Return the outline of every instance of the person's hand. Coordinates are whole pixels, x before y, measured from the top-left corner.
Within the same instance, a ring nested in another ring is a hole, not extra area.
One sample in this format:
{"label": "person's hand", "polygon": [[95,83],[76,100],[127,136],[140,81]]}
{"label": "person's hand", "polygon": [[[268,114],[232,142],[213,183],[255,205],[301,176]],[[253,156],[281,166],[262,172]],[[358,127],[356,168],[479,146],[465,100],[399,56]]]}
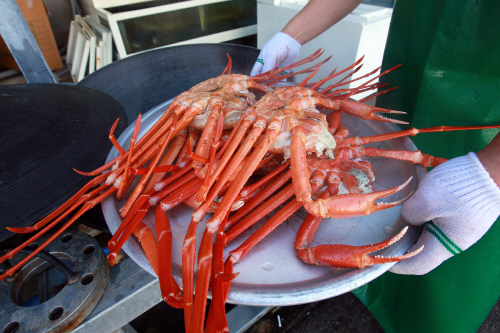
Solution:
{"label": "person's hand", "polygon": [[413,225],[421,225],[430,220],[425,226],[422,234],[415,245],[409,250],[410,252],[424,245],[423,251],[414,257],[397,263],[390,271],[398,274],[421,275],[425,274],[437,267],[444,261],[468,248],[482,237],[500,215],[500,190],[474,153],[469,153],[468,155],[452,159],[440,165],[434,169],[424,178],[415,194],[404,204],[402,213],[405,219]]}
{"label": "person's hand", "polygon": [[286,34],[281,32],[279,32],[263,47],[253,68],[250,75],[253,76],[266,72],[274,68],[277,62],[280,68],[287,66],[297,61],[300,52],[301,44],[293,38]]}

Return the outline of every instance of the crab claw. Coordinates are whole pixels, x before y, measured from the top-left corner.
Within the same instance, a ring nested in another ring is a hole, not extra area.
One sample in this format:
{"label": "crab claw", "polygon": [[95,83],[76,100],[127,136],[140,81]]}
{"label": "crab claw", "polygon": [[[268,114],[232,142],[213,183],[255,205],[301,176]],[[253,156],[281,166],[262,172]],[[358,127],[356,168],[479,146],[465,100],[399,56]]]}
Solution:
{"label": "crab claw", "polygon": [[401,239],[409,227],[406,227],[392,238],[383,242],[376,244],[356,247],[347,245],[321,245],[316,247],[297,250],[297,256],[306,263],[322,266],[342,268],[361,268],[373,265],[400,261],[414,256],[423,250],[424,245],[413,252],[404,255],[391,257],[385,257],[380,255],[370,256],[369,253],[386,248]]}
{"label": "crab claw", "polygon": [[406,112],[401,111],[391,110],[370,106],[359,102],[348,100],[337,100],[338,109],[351,115],[361,119],[368,120],[374,120],[399,124],[408,124],[408,122],[393,119],[389,118],[376,114],[376,112],[382,113],[399,114],[406,114]]}
{"label": "crab claw", "polygon": [[309,201],[304,204],[304,208],[311,214],[325,218],[329,217],[334,218],[349,218],[364,215],[368,215],[375,212],[395,206],[403,202],[409,198],[413,192],[404,198],[395,202],[385,203],[375,203],[375,200],[392,194],[399,191],[408,185],[412,178],[411,176],[405,183],[397,187],[383,191],[375,192],[367,194],[360,194],[354,193],[332,196],[326,199],[319,199],[316,201]]}

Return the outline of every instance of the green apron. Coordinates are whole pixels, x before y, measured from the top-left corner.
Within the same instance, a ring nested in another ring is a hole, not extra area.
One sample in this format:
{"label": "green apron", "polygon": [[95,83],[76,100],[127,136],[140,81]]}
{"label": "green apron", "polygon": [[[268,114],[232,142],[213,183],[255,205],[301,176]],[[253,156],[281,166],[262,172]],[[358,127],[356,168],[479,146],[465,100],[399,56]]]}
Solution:
{"label": "green apron", "polygon": [[[377,98],[377,106],[409,112],[406,119],[412,127],[421,128],[443,125],[467,125],[500,124],[500,1],[494,0],[398,0],[395,6],[382,68],[386,69],[398,64],[404,65],[382,78],[392,86],[400,86],[397,90]],[[476,332],[500,296],[500,225],[497,221],[485,236],[467,250],[446,261],[433,271],[423,276],[398,275],[388,272],[365,286],[353,291],[370,310],[387,333],[416,332],[421,333]],[[482,149],[496,134],[498,130],[421,134],[411,139],[421,151],[437,156],[451,158]]]}

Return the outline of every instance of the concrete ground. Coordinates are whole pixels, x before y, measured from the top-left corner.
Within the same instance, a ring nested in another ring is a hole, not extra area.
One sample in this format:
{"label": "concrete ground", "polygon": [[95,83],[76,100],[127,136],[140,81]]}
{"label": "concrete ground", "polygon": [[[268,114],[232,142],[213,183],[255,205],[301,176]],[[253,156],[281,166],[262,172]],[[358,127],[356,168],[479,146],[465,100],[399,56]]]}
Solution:
{"label": "concrete ground", "polygon": [[[325,332],[348,333],[384,333],[384,331],[370,312],[351,292],[331,299],[304,305],[275,308],[263,317],[245,332],[250,333],[316,333]],[[183,314],[182,310],[174,309],[162,302],[134,320],[129,324],[139,333],[154,333],[159,332],[180,333],[184,332]],[[500,333],[500,300],[494,307],[479,329],[476,333]]]}

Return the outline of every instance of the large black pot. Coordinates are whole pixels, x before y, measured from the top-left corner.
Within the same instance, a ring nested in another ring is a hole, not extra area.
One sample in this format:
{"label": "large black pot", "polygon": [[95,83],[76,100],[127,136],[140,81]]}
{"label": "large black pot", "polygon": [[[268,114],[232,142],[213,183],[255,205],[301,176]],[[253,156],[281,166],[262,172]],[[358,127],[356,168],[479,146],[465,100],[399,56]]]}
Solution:
{"label": "large black pot", "polygon": [[144,113],[161,103],[189,89],[196,84],[209,78],[221,75],[228,62],[227,54],[232,58],[232,73],[249,74],[259,53],[258,49],[241,45],[227,44],[191,44],[158,49],[131,56],[113,63],[84,78],[78,85],[94,89],[103,92],[112,97],[120,103],[126,111],[129,123],[134,122],[139,113]]}
{"label": "large black pot", "polygon": [[14,235],[4,227],[25,227],[33,224],[62,204],[88,182],[90,178],[74,172],[73,168],[85,171],[91,171],[103,165],[112,145],[109,139],[109,130],[116,119],[121,118],[115,131],[118,137],[127,126],[127,122],[125,112],[118,102],[105,94],[88,88],[58,84],[24,84],[20,85],[0,85],[0,232],[0,242]]}

